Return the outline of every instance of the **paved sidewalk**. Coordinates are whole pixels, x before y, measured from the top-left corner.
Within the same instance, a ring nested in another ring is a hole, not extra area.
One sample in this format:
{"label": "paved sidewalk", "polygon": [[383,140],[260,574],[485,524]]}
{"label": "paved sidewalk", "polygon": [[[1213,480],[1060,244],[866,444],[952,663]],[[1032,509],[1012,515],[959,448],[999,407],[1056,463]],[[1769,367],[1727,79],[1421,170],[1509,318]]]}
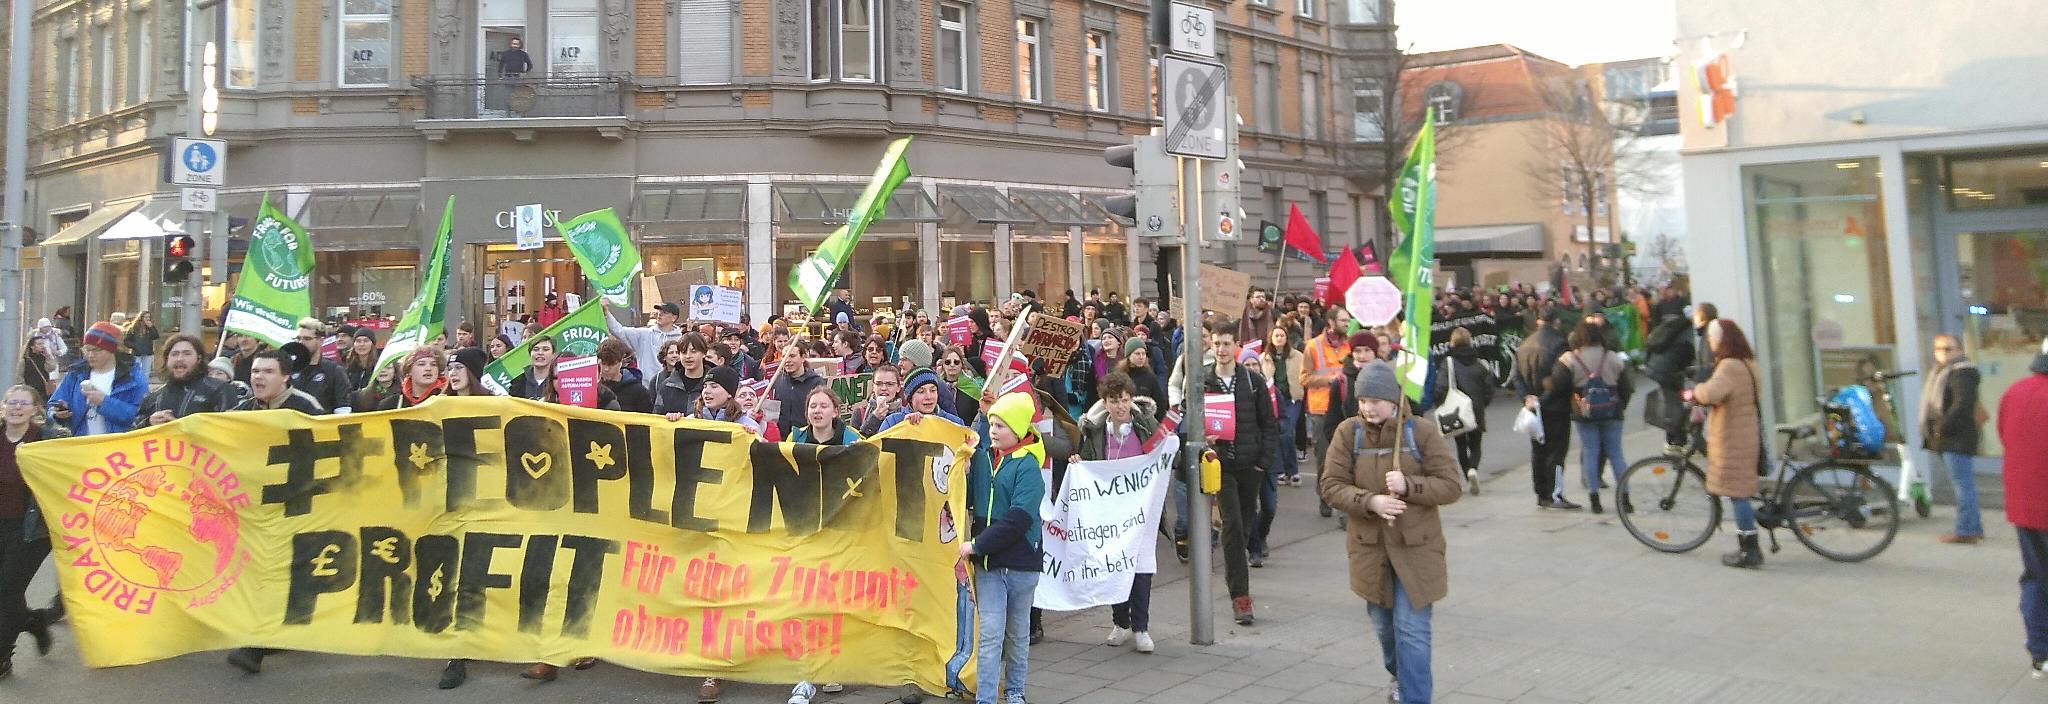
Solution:
{"label": "paved sidewalk", "polygon": [[[2016,604],[2017,550],[2000,513],[1988,514],[1992,539],[1975,547],[1940,546],[1933,541],[1953,515],[1943,507],[1928,521],[1909,517],[1893,547],[1869,563],[1849,565],[1828,562],[1789,539],[1759,573],[1726,569],[1717,560],[1734,542],[1728,533],[1689,555],[1656,554],[1634,542],[1612,516],[1536,510],[1521,457],[1502,454],[1483,494],[1446,508],[1452,594],[1435,608],[1435,668],[1438,702],[1744,702],[2048,702],[2048,683],[2028,679]],[[1252,571],[1259,623],[1247,629],[1230,624],[1220,572],[1214,574],[1218,644],[1188,646],[1187,574],[1164,544],[1153,606],[1154,655],[1107,647],[1108,609],[1047,616],[1051,640],[1032,649],[1032,704],[1382,702],[1387,679],[1362,601],[1350,593],[1341,539],[1333,520],[1317,518],[1310,487],[1281,489],[1282,511],[1267,568]],[[52,658],[17,655],[18,677],[0,684],[0,701],[46,704],[122,701],[203,702],[603,702],[693,702],[697,681],[601,666],[546,685],[520,679],[516,664],[473,663],[469,685],[446,693],[433,690],[438,661],[282,654],[253,678],[233,671],[213,652],[135,667],[88,672],[79,665],[62,629]],[[786,685],[729,684],[726,704],[783,704]],[[894,701],[895,691],[858,687],[818,701],[874,703]],[[1660,443],[1652,432],[1629,435],[1630,451],[1648,454]],[[32,598],[49,594],[47,569]]]}

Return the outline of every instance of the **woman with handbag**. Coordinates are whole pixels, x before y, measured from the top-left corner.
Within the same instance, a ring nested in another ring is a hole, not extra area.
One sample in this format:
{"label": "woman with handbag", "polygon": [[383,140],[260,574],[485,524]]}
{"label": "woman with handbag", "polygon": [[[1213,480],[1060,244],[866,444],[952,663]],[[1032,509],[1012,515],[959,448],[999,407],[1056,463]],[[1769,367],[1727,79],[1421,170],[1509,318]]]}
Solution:
{"label": "woman with handbag", "polygon": [[1445,371],[1437,375],[1439,387],[1433,397],[1444,400],[1438,404],[1439,414],[1449,413],[1459,404],[1448,396],[1453,392],[1461,393],[1470,401],[1464,406],[1471,409],[1470,418],[1472,423],[1469,429],[1452,436],[1461,468],[1471,488],[1476,491],[1483,450],[1482,438],[1486,428],[1486,410],[1492,401],[1499,379],[1480,357],[1472,335],[1467,328],[1457,327],[1451,333],[1449,339],[1450,347],[1444,359]]}
{"label": "woman with handbag", "polygon": [[1723,565],[1754,570],[1763,564],[1752,500],[1759,488],[1759,467],[1763,460],[1760,402],[1760,370],[1745,335],[1732,321],[1717,318],[1706,325],[1706,339],[1714,361],[1712,375],[1688,392],[1688,400],[1709,408],[1705,433],[1708,460],[1706,486],[1708,494],[1728,498],[1737,528],[1739,550],[1723,556]]}

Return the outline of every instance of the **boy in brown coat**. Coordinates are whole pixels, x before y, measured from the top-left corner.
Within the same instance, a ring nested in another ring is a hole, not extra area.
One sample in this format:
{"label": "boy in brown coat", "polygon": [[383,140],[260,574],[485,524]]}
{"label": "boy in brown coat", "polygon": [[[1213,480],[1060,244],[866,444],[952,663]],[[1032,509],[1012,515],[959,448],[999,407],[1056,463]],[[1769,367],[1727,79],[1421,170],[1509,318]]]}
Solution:
{"label": "boy in brown coat", "polygon": [[1433,421],[1407,412],[1395,373],[1385,362],[1375,361],[1362,368],[1356,383],[1358,417],[1347,418],[1335,429],[1319,482],[1320,495],[1330,506],[1347,514],[1347,542],[1352,590],[1366,600],[1381,644],[1384,665],[1393,677],[1389,702],[1429,702],[1433,683],[1430,665],[1432,604],[1448,594],[1446,543],[1437,507],[1453,503],[1461,496],[1463,479],[1454,453]]}

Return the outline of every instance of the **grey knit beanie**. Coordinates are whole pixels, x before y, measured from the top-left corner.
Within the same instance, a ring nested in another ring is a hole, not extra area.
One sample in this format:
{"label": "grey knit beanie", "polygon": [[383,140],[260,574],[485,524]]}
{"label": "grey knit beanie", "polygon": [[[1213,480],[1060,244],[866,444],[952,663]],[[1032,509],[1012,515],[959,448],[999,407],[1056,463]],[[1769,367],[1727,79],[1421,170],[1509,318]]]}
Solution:
{"label": "grey knit beanie", "polygon": [[1355,393],[1358,399],[1375,399],[1398,403],[1402,395],[1402,390],[1393,368],[1383,361],[1375,360],[1362,367],[1356,380]]}
{"label": "grey knit beanie", "polygon": [[898,358],[910,360],[913,369],[926,368],[932,368],[934,354],[931,346],[921,340],[911,339],[901,344],[898,349]]}

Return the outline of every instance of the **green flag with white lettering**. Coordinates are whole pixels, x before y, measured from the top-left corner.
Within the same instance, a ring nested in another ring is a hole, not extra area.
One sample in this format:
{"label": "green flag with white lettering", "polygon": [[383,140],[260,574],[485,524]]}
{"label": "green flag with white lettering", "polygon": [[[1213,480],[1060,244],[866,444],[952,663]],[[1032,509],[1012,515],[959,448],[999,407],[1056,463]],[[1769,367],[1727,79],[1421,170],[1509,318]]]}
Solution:
{"label": "green flag with white lettering", "polygon": [[445,321],[445,300],[449,275],[448,260],[452,231],[454,197],[450,195],[445,204],[443,217],[437,230],[436,241],[427,265],[426,274],[414,299],[407,307],[376,363],[375,370],[381,370],[386,365],[406,359],[443,332]]}
{"label": "green flag with white lettering", "polygon": [[847,221],[828,236],[812,254],[796,264],[789,275],[789,286],[809,313],[815,314],[824,302],[833,282],[838,278],[867,226],[884,217],[887,204],[896,188],[911,174],[905,153],[912,138],[904,137],[891,143],[871,179],[847,216]]}
{"label": "green flag with white lettering", "polygon": [[486,365],[480,381],[485,388],[498,395],[507,395],[513,379],[527,371],[531,362],[529,351],[535,339],[545,336],[553,340],[558,358],[585,357],[594,355],[598,345],[610,336],[600,300],[591,300],[583,305]]}
{"label": "green flag with white lettering", "polygon": [[1389,259],[1389,272],[1393,282],[1402,292],[1404,300],[1402,347],[1414,353],[1400,355],[1396,363],[1405,393],[1411,400],[1421,401],[1429,371],[1427,352],[1430,348],[1433,294],[1435,179],[1433,127],[1436,115],[1430,112],[1398,177],[1398,197],[1389,201],[1394,226],[1402,237]]}
{"label": "green flag with white lettering", "polygon": [[584,214],[557,226],[586,276],[603,298],[616,307],[630,308],[630,293],[642,269],[641,258],[625,227],[611,208]]}
{"label": "green flag with white lettering", "polygon": [[310,283],[314,268],[314,251],[307,233],[301,226],[273,207],[266,195],[251,229],[250,242],[233,299],[229,303],[224,323],[225,331],[255,337],[275,347],[295,340],[297,321],[311,316]]}

